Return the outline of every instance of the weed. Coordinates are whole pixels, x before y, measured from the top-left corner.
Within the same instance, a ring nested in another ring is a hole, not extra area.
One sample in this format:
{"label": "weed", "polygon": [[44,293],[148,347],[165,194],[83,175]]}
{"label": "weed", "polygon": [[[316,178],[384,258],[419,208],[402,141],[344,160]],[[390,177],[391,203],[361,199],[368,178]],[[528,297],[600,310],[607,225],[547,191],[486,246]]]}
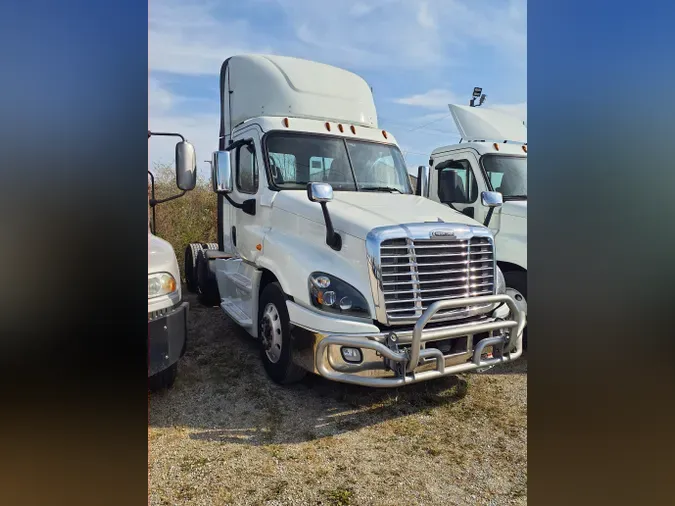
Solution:
{"label": "weed", "polygon": [[325,495],[328,502],[331,506],[350,506],[353,495],[352,490],[343,488],[337,488],[332,490],[326,491]]}

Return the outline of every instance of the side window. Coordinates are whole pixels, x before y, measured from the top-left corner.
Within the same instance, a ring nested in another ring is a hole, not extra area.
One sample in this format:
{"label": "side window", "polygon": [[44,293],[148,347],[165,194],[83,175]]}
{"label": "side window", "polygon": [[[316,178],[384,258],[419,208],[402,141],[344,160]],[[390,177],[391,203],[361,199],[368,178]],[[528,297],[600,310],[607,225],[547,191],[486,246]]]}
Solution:
{"label": "side window", "polygon": [[237,150],[237,164],[236,179],[237,187],[241,192],[255,194],[258,188],[258,174],[254,152],[250,151],[254,148],[245,145],[239,147]]}
{"label": "side window", "polygon": [[438,186],[437,191],[440,201],[444,203],[469,204],[473,203],[477,200],[478,188],[469,160],[458,160],[441,163],[437,166],[438,174]]}

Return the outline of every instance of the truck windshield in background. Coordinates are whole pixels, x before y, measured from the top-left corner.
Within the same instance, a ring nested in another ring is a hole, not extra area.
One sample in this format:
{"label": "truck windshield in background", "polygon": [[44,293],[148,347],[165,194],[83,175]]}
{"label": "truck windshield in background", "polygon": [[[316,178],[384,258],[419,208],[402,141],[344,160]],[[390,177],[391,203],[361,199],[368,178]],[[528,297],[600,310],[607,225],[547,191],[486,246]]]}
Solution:
{"label": "truck windshield in background", "polygon": [[304,189],[309,182],[325,182],[331,184],[335,191],[379,191],[398,192],[408,194],[412,192],[404,159],[399,149],[395,146],[371,142],[348,140],[342,138],[304,134],[270,133],[266,141],[269,171],[274,185],[281,189]]}
{"label": "truck windshield in background", "polygon": [[517,156],[493,155],[484,155],[482,158],[482,164],[493,190],[502,193],[504,199],[507,200],[527,199],[527,157]]}

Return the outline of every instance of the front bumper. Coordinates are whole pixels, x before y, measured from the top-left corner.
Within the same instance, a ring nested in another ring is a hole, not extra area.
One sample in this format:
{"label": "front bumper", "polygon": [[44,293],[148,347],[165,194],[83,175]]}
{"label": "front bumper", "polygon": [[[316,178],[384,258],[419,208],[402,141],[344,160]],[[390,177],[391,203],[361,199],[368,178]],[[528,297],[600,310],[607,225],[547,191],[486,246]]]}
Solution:
{"label": "front bumper", "polygon": [[158,311],[148,314],[148,378],[166,369],[178,361],[185,352],[187,333],[187,318],[189,303],[184,302],[164,312]]}
{"label": "front bumper", "polygon": [[[522,355],[522,333],[526,323],[525,314],[519,310],[514,300],[506,294],[454,299],[435,302],[425,311],[416,323],[412,331],[369,334],[314,334],[313,359],[314,371],[330,380],[373,387],[394,387],[479,369],[515,360]],[[507,320],[494,316],[478,321],[425,329],[430,320],[438,311],[452,308],[493,303],[506,304],[510,310]],[[359,348],[363,359],[359,364],[345,362],[341,352],[342,347]],[[492,348],[492,357],[483,355],[487,348]]]}

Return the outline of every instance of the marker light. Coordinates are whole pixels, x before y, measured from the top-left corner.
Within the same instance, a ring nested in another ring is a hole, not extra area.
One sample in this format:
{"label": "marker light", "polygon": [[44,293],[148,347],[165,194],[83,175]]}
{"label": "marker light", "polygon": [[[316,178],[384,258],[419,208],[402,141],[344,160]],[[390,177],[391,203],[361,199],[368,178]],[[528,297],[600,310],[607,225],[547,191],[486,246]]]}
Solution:
{"label": "marker light", "polygon": [[354,126],[352,124],[350,127],[352,133],[355,134],[356,134],[356,131]]}
{"label": "marker light", "polygon": [[499,151],[499,147],[498,143],[494,142],[496,143],[493,143],[494,148],[498,151]]}
{"label": "marker light", "polygon": [[327,122],[325,124],[326,129],[329,131],[331,130],[330,124],[331,123]]}
{"label": "marker light", "polygon": [[385,130],[382,130],[382,134],[385,139],[387,139],[388,138],[387,133]]}
{"label": "marker light", "polygon": [[338,128],[341,133],[342,131],[343,133],[344,129],[342,124],[338,124]]}
{"label": "marker light", "polygon": [[522,148],[525,153],[527,153],[527,145],[523,145]]}
{"label": "marker light", "polygon": [[288,118],[284,118],[283,122],[284,126],[288,128],[289,126],[289,120]]}

